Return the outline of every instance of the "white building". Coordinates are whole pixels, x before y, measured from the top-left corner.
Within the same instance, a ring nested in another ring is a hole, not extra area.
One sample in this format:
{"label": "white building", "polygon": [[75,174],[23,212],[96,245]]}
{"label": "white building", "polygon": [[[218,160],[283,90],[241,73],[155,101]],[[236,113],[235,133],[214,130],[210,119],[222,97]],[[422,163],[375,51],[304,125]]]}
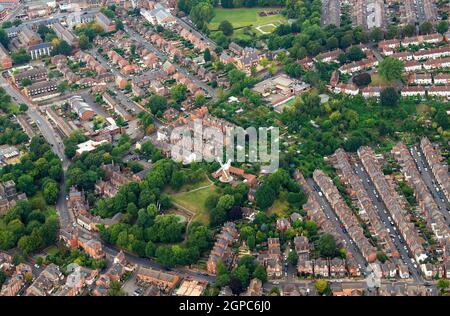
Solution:
{"label": "white building", "polygon": [[141,9],[141,14],[147,21],[153,25],[170,26],[176,23],[176,20],[168,10],[163,6],[159,3],[158,2],[153,10],[149,10]]}
{"label": "white building", "polygon": [[407,86],[403,88],[401,92],[401,96],[405,97],[418,96],[425,96],[425,89],[421,86]]}

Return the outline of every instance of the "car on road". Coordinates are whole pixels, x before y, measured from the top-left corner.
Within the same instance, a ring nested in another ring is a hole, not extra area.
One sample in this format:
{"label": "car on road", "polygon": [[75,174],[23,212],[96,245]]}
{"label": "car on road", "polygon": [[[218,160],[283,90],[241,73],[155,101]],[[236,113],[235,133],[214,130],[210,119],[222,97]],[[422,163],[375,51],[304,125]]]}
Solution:
{"label": "car on road", "polygon": [[144,289],[143,288],[139,288],[135,290],[133,294],[135,296],[140,296],[144,293]]}

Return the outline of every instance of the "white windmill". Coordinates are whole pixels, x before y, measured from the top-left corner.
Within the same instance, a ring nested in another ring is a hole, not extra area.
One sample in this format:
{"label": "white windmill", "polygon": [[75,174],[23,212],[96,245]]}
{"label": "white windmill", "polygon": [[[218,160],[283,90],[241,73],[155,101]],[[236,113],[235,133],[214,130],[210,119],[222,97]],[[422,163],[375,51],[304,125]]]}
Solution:
{"label": "white windmill", "polygon": [[217,159],[219,163],[221,166],[216,173],[216,174],[220,174],[219,180],[224,183],[228,183],[232,181],[233,181],[233,177],[231,175],[229,171],[229,169],[231,165],[231,159],[230,159],[224,164],[222,163],[220,159]]}

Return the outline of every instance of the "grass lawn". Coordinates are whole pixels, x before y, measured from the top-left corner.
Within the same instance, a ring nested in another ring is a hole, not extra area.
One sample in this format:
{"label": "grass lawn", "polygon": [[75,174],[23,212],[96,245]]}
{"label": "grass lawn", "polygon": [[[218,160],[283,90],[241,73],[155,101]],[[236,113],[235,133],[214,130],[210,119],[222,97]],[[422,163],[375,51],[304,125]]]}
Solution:
{"label": "grass lawn", "polygon": [[370,85],[373,86],[385,86],[389,85],[389,82],[388,82],[378,74],[375,74],[371,76],[371,79],[372,81]]}
{"label": "grass lawn", "polygon": [[182,206],[195,213],[193,220],[196,220],[206,224],[210,223],[209,222],[209,215],[207,210],[204,205],[206,198],[215,192],[215,185],[210,186],[199,190],[181,193],[173,195],[172,196],[173,201],[178,204]]}
{"label": "grass lawn", "polygon": [[269,215],[269,216],[274,213],[281,217],[286,217],[288,214],[286,212],[288,209],[289,208],[288,203],[287,201],[279,199],[277,199],[273,204],[267,211],[267,215]]}
{"label": "grass lawn", "polygon": [[245,8],[231,9],[215,8],[214,11],[215,15],[211,22],[210,21],[209,28],[212,30],[217,30],[220,22],[224,20],[228,20],[232,24],[234,28],[241,28],[247,26],[252,26],[255,30],[255,27],[263,26],[262,31],[257,31],[258,33],[263,34],[263,32],[272,32],[275,28],[275,26],[286,21],[286,18],[280,14],[273,15],[267,16],[259,16],[258,12],[265,11],[269,11],[273,8]]}
{"label": "grass lawn", "polygon": [[211,181],[207,178],[206,174],[203,179],[200,181],[196,183],[188,184],[184,184],[179,190],[175,191],[171,188],[170,187],[165,189],[165,193],[168,194],[176,194],[184,192],[186,192],[202,187],[207,186],[211,184]]}
{"label": "grass lawn", "polygon": [[430,107],[428,105],[424,104],[420,104],[418,105],[417,105],[416,109],[417,113],[426,113],[430,112]]}

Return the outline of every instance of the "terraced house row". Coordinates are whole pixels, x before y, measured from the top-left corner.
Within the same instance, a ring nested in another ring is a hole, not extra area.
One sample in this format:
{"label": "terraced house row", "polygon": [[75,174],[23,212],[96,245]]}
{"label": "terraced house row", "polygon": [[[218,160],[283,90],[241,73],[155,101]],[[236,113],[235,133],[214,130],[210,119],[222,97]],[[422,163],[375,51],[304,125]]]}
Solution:
{"label": "terraced house row", "polygon": [[421,141],[420,145],[422,150],[429,165],[439,185],[441,186],[443,193],[447,199],[447,201],[450,201],[450,179],[448,173],[448,167],[443,158],[434,147],[432,143],[430,142],[428,138],[424,137]]}
{"label": "terraced house row", "polygon": [[386,207],[404,239],[410,251],[418,262],[424,260],[428,257],[422,244],[423,240],[419,235],[413,223],[410,221],[408,213],[399,203],[400,197],[393,187],[389,185],[384,175],[381,171],[381,167],[378,162],[375,154],[371,148],[366,146],[363,146],[358,149],[358,155],[364,167],[375,186]]}
{"label": "terraced house row", "polygon": [[[308,184],[305,179],[303,175],[297,170],[294,174],[294,179],[298,182],[305,192],[308,198],[306,203],[303,206],[303,208],[307,213],[308,218],[312,220],[317,224],[321,231],[330,234],[339,242],[341,240],[341,236],[336,228],[326,216],[321,207],[319,202],[314,194],[312,188]],[[343,244],[339,246],[344,246]]]}
{"label": "terraced house row", "polygon": [[368,262],[372,262],[376,260],[376,249],[369,241],[364,234],[364,232],[357,218],[344,200],[330,178],[321,170],[314,170],[313,177],[315,181],[319,186],[333,209],[355,243],[360,250],[364,257]]}
{"label": "terraced house row", "polygon": [[383,224],[376,208],[363,185],[361,179],[356,175],[351,166],[348,154],[341,148],[336,150],[332,158],[334,167],[336,168],[341,180],[348,187],[351,196],[355,196],[357,200],[361,218],[369,223],[370,223],[371,233],[375,236],[381,239],[385,253],[389,256],[398,256],[398,252],[389,235],[389,233]]}
{"label": "terraced house row", "polygon": [[400,49],[402,47],[417,46],[423,44],[436,44],[443,41],[444,37],[438,33],[434,33],[432,34],[422,35],[410,37],[407,37],[401,40],[395,39],[380,41],[377,46],[382,50],[383,54],[387,56],[392,55],[396,49]]}
{"label": "terraced house row", "polygon": [[232,260],[232,252],[230,248],[233,242],[237,240],[239,233],[234,223],[228,222],[223,225],[222,230],[220,234],[216,236],[216,241],[212,250],[209,257],[207,264],[207,269],[209,273],[215,274],[217,266],[218,261],[220,260],[226,265],[230,265]]}
{"label": "terraced house row", "polygon": [[435,236],[438,240],[448,238],[450,235],[450,231],[442,214],[439,210],[438,206],[433,198],[421,176],[417,168],[413,158],[410,153],[407,146],[403,142],[400,142],[392,149],[392,153],[401,166],[406,181],[410,187],[414,190],[415,196],[419,206],[419,209],[429,228],[434,232]]}

